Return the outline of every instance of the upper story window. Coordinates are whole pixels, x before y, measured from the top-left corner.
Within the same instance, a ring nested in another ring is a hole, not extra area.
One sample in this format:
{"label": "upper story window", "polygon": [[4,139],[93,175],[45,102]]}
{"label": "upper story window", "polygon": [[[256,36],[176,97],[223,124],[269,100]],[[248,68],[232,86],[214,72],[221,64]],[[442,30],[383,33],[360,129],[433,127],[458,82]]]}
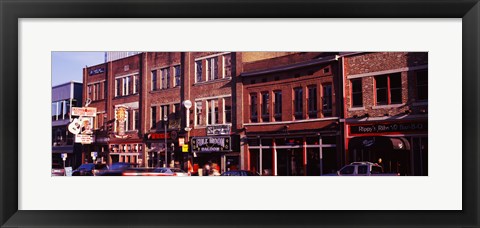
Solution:
{"label": "upper story window", "polygon": [[250,97],[250,121],[253,122],[258,122],[257,104],[257,95],[255,94],[251,94]]}
{"label": "upper story window", "polygon": [[228,97],[224,98],[224,119],[225,117],[224,123],[231,123],[232,121],[232,97]]}
{"label": "upper story window", "polygon": [[294,88],[294,114],[295,120],[299,120],[303,119],[303,88],[299,87],[298,88]]}
{"label": "upper story window", "polygon": [[157,108],[156,106],[152,106],[151,108],[150,117],[150,123],[151,129],[155,129],[156,128],[157,118]]}
{"label": "upper story window", "polygon": [[157,72],[158,71],[155,70],[151,71],[151,90],[154,91],[158,90],[157,81]]}
{"label": "upper story window", "polygon": [[162,83],[162,89],[166,89],[170,88],[170,73],[169,68],[164,68],[162,69],[161,70],[161,75],[162,79],[161,77]]}
{"label": "upper story window", "polygon": [[70,117],[70,100],[62,100],[64,101],[60,101],[52,102],[52,119],[53,121],[58,120],[69,119]]}
{"label": "upper story window", "polygon": [[195,124],[197,125],[201,125],[203,124],[202,119],[202,101],[199,101],[195,102]]}
{"label": "upper story window", "polygon": [[319,117],[317,115],[318,110],[317,107],[317,86],[312,86],[308,87],[308,114],[309,118],[315,118]]}
{"label": "upper story window", "polygon": [[262,96],[262,111],[261,109],[262,122],[269,122],[269,103],[270,99],[269,98],[269,93],[267,92],[265,92],[261,94]]}
{"label": "upper story window", "polygon": [[201,60],[197,60],[196,62],[195,60],[195,68],[196,82],[201,82],[202,80],[202,62]]}
{"label": "upper story window", "polygon": [[121,79],[119,78],[115,80],[115,97],[121,96],[120,95],[121,83]]}
{"label": "upper story window", "polygon": [[140,118],[139,111],[140,110],[137,109],[133,110],[134,119],[133,117],[133,119],[134,123],[132,124],[133,128],[133,130],[139,130],[140,126]]}
{"label": "upper story window", "polygon": [[381,105],[398,104],[402,102],[401,89],[401,73],[395,73],[395,74],[375,76],[376,99],[376,105]]}
{"label": "upper story window", "polygon": [[92,85],[88,85],[88,98],[92,99],[93,101],[92,97],[93,99],[93,87],[92,89],[93,86]]}
{"label": "upper story window", "polygon": [[360,78],[358,79],[352,79],[351,82],[351,97],[352,95],[351,103],[351,107],[363,107],[363,94],[362,79]]}
{"label": "upper story window", "polygon": [[133,84],[133,94],[137,94],[138,93],[140,88],[139,75],[135,75],[134,77]]}
{"label": "upper story window", "polygon": [[416,74],[416,88],[417,100],[421,101],[425,101],[428,100],[428,70],[423,70],[421,71],[417,71]]}
{"label": "upper story window", "polygon": [[282,91],[274,91],[274,115],[275,121],[282,121]]}
{"label": "upper story window", "polygon": [[223,55],[223,76],[224,78],[229,77],[231,77],[232,73],[232,65],[231,58],[232,54],[225,54],[227,55]]}
{"label": "upper story window", "polygon": [[[161,126],[162,128],[167,127],[168,129],[169,117],[169,105],[162,105],[161,108],[161,114],[160,119],[161,117],[162,126]],[[165,116],[167,119],[167,121],[165,121]]]}
{"label": "upper story window", "polygon": [[217,57],[215,57],[207,59],[207,79],[210,80],[214,80],[218,79],[218,62]]}
{"label": "upper story window", "polygon": [[330,84],[324,84],[322,90],[323,91],[322,98],[322,112],[324,117],[327,117],[332,116],[332,85]]}
{"label": "upper story window", "polygon": [[174,67],[174,76],[175,80],[174,83],[174,87],[180,86],[181,80],[181,66],[179,65],[175,66]]}
{"label": "upper story window", "polygon": [[122,93],[123,96],[129,95],[130,93],[131,77],[126,77],[122,78],[123,82]]}
{"label": "upper story window", "polygon": [[207,103],[207,107],[206,111],[207,117],[207,125],[211,125],[218,124],[219,117],[218,108],[218,100],[216,99],[214,100],[209,100]]}

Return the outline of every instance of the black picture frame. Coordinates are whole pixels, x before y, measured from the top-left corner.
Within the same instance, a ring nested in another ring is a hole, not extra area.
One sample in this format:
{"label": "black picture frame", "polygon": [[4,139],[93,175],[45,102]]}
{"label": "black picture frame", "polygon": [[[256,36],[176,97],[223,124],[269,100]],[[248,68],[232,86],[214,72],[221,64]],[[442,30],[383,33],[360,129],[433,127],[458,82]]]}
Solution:
{"label": "black picture frame", "polygon": [[[260,227],[268,226],[279,227],[363,227],[479,227],[479,168],[478,143],[479,115],[478,111],[479,97],[479,26],[480,6],[477,0],[343,0],[331,1],[327,0],[285,1],[274,0],[252,1],[230,0],[222,1],[214,0],[142,1],[126,0],[122,1],[56,0],[24,1],[0,0],[1,25],[0,82],[0,174],[1,202],[0,227],[95,227],[99,226],[128,227]],[[224,18],[420,18],[462,18],[462,81],[462,114],[463,138],[462,145],[463,176],[462,211],[254,211],[80,211],[30,211],[18,210],[18,100],[18,18],[171,18]]]}

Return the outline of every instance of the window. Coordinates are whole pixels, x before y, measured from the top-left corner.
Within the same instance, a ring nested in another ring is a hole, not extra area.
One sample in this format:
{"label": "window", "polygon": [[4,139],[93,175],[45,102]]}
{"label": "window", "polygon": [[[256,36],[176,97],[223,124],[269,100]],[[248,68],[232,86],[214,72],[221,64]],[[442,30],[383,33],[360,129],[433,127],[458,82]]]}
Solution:
{"label": "window", "polygon": [[195,117],[196,121],[196,125],[202,125],[202,102],[200,101],[196,101],[198,102],[195,102],[196,111],[196,115]]}
{"label": "window", "polygon": [[232,73],[231,55],[232,54],[228,54],[223,56],[223,77],[231,77]]}
{"label": "window", "polygon": [[134,122],[133,126],[134,126],[133,130],[139,130],[140,126],[140,121],[139,110],[137,109],[133,111],[134,118]]}
{"label": "window", "polygon": [[417,99],[422,101],[423,100],[428,100],[428,71],[426,70],[422,70],[424,71],[420,71],[416,72],[416,83],[417,95]]}
{"label": "window", "polygon": [[294,88],[294,115],[296,120],[300,120],[303,119],[303,89],[299,87],[300,88]]}
{"label": "window", "polygon": [[217,57],[215,57],[207,59],[207,79],[209,80],[213,80],[218,79],[218,70]]}
{"label": "window", "polygon": [[179,119],[180,117],[180,111],[181,113],[180,108],[180,104],[174,104],[174,109],[175,119]]}
{"label": "window", "polygon": [[137,75],[135,75],[134,78],[133,90],[133,94],[137,94],[139,91],[139,84],[140,86],[139,81],[139,76]]}
{"label": "window", "polygon": [[155,70],[153,71],[151,71],[151,89],[152,91],[156,91],[158,89],[157,84],[157,71]]}
{"label": "window", "polygon": [[57,120],[58,116],[58,111],[57,102],[53,102],[52,105],[52,120]]}
{"label": "window", "polygon": [[322,100],[323,98],[322,106],[323,110],[322,108],[323,115],[324,117],[328,117],[332,115],[332,85],[330,84],[326,84],[328,85],[323,85],[323,91]]}
{"label": "window", "polygon": [[93,101],[92,89],[92,85],[88,85],[88,98],[92,99]]}
{"label": "window", "polygon": [[375,76],[376,96],[376,105],[381,105],[396,104],[401,103],[402,99],[401,88],[401,73],[395,73],[397,74]]}
{"label": "window", "polygon": [[120,96],[121,80],[122,79],[116,79],[115,90],[115,97],[116,97]]}
{"label": "window", "polygon": [[207,125],[211,125],[218,124],[218,100],[209,100],[207,103]]}
{"label": "window", "polygon": [[150,119],[151,125],[151,129],[155,129],[156,127],[157,117],[156,112],[157,114],[156,110],[156,106],[152,106],[154,107],[151,107],[151,114]]}
{"label": "window", "polygon": [[261,112],[262,118],[262,122],[269,122],[269,93],[267,92],[263,93],[262,94],[262,108]]}
{"label": "window", "polygon": [[170,73],[169,68],[163,68],[161,71],[162,89],[166,89],[170,87]]}
{"label": "window", "polygon": [[357,167],[357,173],[360,175],[366,175],[368,170],[368,166],[366,165],[361,165]]}
{"label": "window", "polygon": [[100,98],[100,83],[96,83],[94,86],[94,94],[95,92],[94,96],[94,100],[99,100]]}
{"label": "window", "polygon": [[274,100],[275,98],[274,105],[274,115],[275,121],[282,121],[282,91],[274,91]]}
{"label": "window", "polygon": [[202,61],[200,60],[196,61],[195,60],[196,69],[195,67],[196,73],[196,82],[201,82],[202,80]]}
{"label": "window", "polygon": [[231,123],[232,121],[232,97],[228,97],[224,98],[224,114],[225,118],[224,123]]}
{"label": "window", "polygon": [[[162,124],[162,128],[166,127],[168,128],[169,111],[169,105],[162,105],[161,108],[162,115],[160,116],[161,118]],[[167,121],[164,121],[165,117],[167,117]]]}
{"label": "window", "polygon": [[317,87],[315,86],[313,86],[308,88],[308,114],[309,118],[317,118]]}
{"label": "window", "polygon": [[354,174],[354,168],[356,167],[352,166],[349,166],[351,165],[347,166],[340,170],[340,174],[343,175],[350,175]]}
{"label": "window", "polygon": [[355,79],[351,80],[351,87],[352,95],[351,106],[354,107],[363,107],[363,95],[362,88],[363,90],[362,84],[362,80],[361,78],[359,79]]}
{"label": "window", "polygon": [[126,77],[122,78],[123,82],[122,91],[122,95],[124,96],[129,94],[129,93],[130,77]]}
{"label": "window", "polygon": [[251,94],[250,97],[250,121],[252,122],[256,122],[258,121],[257,104],[257,95],[255,94]]}
{"label": "window", "polygon": [[180,86],[181,80],[180,82],[181,78],[180,79],[181,75],[181,70],[180,65],[176,65],[178,66],[174,66],[174,72],[175,76],[174,74],[175,80],[174,87]]}

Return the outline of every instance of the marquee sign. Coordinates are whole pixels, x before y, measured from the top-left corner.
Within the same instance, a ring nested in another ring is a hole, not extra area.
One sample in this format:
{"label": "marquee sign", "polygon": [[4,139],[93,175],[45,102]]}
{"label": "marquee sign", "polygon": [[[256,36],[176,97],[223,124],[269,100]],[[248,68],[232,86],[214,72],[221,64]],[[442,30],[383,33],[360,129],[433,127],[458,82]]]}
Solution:
{"label": "marquee sign", "polygon": [[128,107],[124,106],[117,106],[115,110],[115,118],[116,124],[117,122],[115,136],[118,138],[125,138],[129,136],[125,134],[126,121],[128,120],[128,113],[127,111]]}
{"label": "marquee sign", "polygon": [[231,151],[231,140],[230,136],[212,136],[208,137],[196,137],[192,138],[191,143],[191,148],[192,152],[227,152]]}
{"label": "marquee sign", "polygon": [[88,116],[95,117],[96,115],[97,109],[94,107],[73,107],[71,108],[72,112],[72,115],[75,116]]}
{"label": "marquee sign", "polygon": [[360,134],[377,133],[400,132],[426,132],[428,129],[428,123],[426,122],[415,122],[413,123],[398,123],[380,124],[360,125],[354,126],[350,126],[350,133],[353,134]]}

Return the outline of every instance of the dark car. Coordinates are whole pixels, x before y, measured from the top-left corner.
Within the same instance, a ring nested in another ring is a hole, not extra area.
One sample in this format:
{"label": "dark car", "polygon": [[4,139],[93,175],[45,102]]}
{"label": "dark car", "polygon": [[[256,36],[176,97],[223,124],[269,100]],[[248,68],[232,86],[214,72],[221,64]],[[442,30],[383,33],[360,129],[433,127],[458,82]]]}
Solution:
{"label": "dark car", "polygon": [[221,176],[259,176],[259,174],[251,171],[245,170],[230,170],[232,171],[227,171],[221,174]]}
{"label": "dark car", "polygon": [[111,165],[105,170],[101,170],[98,174],[98,175],[103,176],[122,176],[123,172],[129,169],[137,167],[137,166],[138,165],[129,163],[121,162],[116,162],[118,163],[114,163]]}
{"label": "dark car", "polygon": [[85,163],[87,164],[83,164],[72,172],[72,176],[93,176],[102,171],[102,170],[106,170],[107,168],[106,164],[101,164]]}

